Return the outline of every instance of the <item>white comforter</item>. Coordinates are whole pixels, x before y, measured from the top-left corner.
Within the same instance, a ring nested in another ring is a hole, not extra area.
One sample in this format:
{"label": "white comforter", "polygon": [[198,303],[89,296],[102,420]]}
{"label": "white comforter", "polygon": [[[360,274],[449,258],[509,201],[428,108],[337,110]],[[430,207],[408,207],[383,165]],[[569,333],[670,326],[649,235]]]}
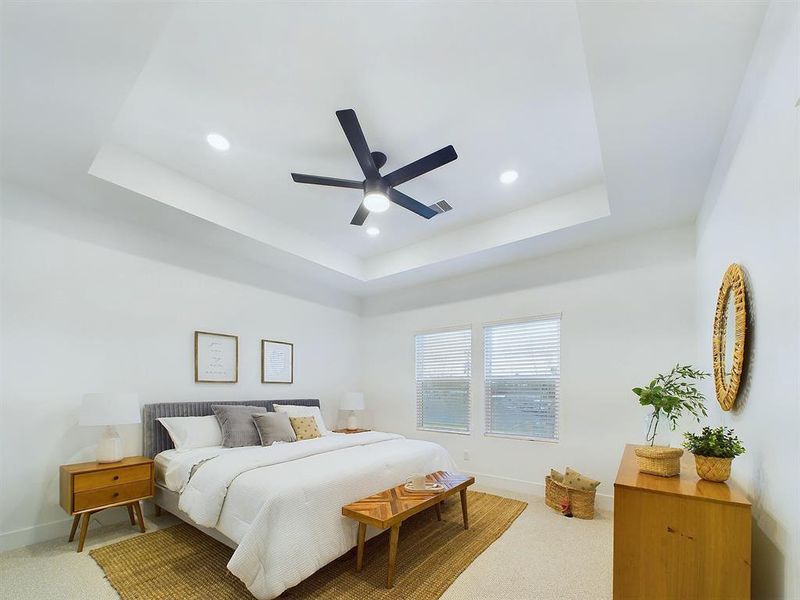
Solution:
{"label": "white comforter", "polygon": [[356,523],[340,515],[343,505],[400,483],[412,473],[453,469],[454,465],[447,451],[437,444],[379,432],[367,432],[362,434],[334,435],[295,443],[212,452],[198,456],[195,462],[185,461],[181,468],[182,486],[179,507],[198,524],[216,528],[239,545],[227,566],[229,570],[243,581],[252,594],[262,600],[274,598],[352,548],[356,540]]}

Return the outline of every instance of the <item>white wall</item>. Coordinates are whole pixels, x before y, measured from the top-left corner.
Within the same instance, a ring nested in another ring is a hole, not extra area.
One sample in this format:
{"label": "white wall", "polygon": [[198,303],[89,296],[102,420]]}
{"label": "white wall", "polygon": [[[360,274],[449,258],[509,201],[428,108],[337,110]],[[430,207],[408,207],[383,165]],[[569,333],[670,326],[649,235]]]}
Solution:
{"label": "white wall", "polygon": [[[719,158],[697,229],[697,341],[701,367],[711,370],[711,334],[717,291],[724,271],[731,262],[742,264],[747,276],[751,334],[748,339],[749,364],[735,409],[725,413],[716,405],[710,417],[713,422],[734,427],[748,451],[733,462],[733,479],[744,487],[753,503],[753,598],[800,598],[800,493],[798,486],[800,395],[798,376],[800,364],[800,297],[797,292],[800,269],[798,234],[800,227],[800,199],[797,101],[800,94],[798,83],[798,9],[796,3],[772,3]],[[707,385],[707,393],[713,398],[713,385]]]}
{"label": "white wall", "polygon": [[[136,391],[142,403],[199,400],[230,400],[319,397],[328,422],[336,422],[339,398],[347,390],[358,389],[359,365],[357,352],[358,316],[350,312],[313,303],[148,258],[58,232],[58,222],[39,226],[37,213],[31,216],[35,200],[16,191],[4,197],[4,208],[9,208],[2,221],[2,356],[3,374],[0,413],[0,480],[0,549],[67,534],[67,516],[58,504],[58,465],[93,459],[93,446],[101,431],[76,425],[82,393],[93,391]],[[196,329],[240,335],[239,384],[198,384],[193,382],[193,333]],[[260,339],[281,339],[295,343],[295,385],[260,384]],[[134,234],[122,224],[99,223],[89,232],[90,215],[83,215],[83,236],[104,239]],[[127,454],[141,451],[140,426],[121,427]],[[137,240],[140,245],[163,243],[155,238]]]}
{"label": "white wall", "polygon": [[[669,369],[677,362],[694,362],[694,236],[691,226],[560,254],[512,266],[518,278],[528,282],[528,289],[388,314],[366,316],[362,322],[362,376],[367,402],[376,427],[441,443],[450,451],[460,468],[480,475],[479,481],[492,486],[541,493],[545,474],[553,467],[563,469],[567,464],[603,481],[599,493],[610,494],[624,443],[643,441],[644,408],[640,407],[630,388],[648,382],[656,373]],[[482,436],[483,407],[481,323],[558,312],[562,313],[562,365],[559,443],[525,441]],[[473,326],[472,432],[470,436],[416,431],[415,413],[414,334],[419,331],[466,324]],[[494,270],[467,279],[469,286],[480,289],[482,280],[489,282],[497,276]],[[464,280],[441,282],[441,289],[464,288]],[[418,292],[421,297],[436,298],[438,292],[429,285]],[[464,460],[464,450],[470,453],[470,461]],[[406,297],[412,307],[417,299]]]}

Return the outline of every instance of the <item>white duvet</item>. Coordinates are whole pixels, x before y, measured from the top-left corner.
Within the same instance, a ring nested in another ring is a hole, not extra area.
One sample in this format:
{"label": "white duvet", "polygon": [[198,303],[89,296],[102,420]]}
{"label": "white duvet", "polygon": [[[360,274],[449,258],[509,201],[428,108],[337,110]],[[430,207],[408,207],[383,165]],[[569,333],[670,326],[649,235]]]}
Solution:
{"label": "white duvet", "polygon": [[395,434],[368,432],[357,434],[328,436],[289,444],[231,449],[214,449],[186,456],[172,465],[171,486],[181,491],[179,507],[198,524],[215,528],[239,545],[227,566],[229,570],[243,581],[252,594],[262,600],[274,598],[352,548],[356,541],[356,523],[341,516],[342,505],[401,483],[412,473],[454,469],[453,462],[446,450],[435,443],[407,439]]}

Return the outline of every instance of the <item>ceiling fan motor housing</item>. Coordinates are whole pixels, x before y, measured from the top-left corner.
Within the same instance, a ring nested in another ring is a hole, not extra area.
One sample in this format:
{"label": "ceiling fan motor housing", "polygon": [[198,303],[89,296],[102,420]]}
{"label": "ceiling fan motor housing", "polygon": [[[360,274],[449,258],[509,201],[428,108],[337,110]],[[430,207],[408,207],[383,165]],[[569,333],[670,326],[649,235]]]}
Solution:
{"label": "ceiling fan motor housing", "polygon": [[383,195],[388,196],[389,188],[388,184],[386,184],[382,178],[377,179],[366,179],[364,182],[364,188],[365,194],[378,193]]}

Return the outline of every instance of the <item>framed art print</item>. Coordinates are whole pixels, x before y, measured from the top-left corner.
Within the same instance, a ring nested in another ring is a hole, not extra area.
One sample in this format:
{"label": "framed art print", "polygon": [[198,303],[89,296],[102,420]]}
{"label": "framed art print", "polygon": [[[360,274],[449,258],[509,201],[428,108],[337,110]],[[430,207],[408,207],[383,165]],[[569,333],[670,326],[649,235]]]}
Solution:
{"label": "framed art print", "polygon": [[195,382],[228,383],[236,383],[238,379],[238,336],[199,331],[195,331]]}
{"label": "framed art print", "polygon": [[293,343],[270,340],[261,340],[261,356],[262,360],[261,371],[261,379],[262,383],[280,383],[289,384],[293,383]]}

